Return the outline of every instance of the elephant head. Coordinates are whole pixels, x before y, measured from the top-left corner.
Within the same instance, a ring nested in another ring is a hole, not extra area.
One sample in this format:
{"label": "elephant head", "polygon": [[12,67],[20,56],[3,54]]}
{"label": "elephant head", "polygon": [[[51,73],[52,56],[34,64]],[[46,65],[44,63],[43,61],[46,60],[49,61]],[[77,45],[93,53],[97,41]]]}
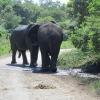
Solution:
{"label": "elephant head", "polygon": [[26,30],[27,36],[26,36],[28,40],[31,44],[31,46],[37,46],[37,33],[40,26],[39,24],[30,24]]}

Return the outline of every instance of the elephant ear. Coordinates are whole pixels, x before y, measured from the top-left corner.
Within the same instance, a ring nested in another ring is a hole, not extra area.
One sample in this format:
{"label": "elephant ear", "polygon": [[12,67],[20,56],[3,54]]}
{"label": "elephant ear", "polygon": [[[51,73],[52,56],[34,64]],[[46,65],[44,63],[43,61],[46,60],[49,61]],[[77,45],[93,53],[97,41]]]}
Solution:
{"label": "elephant ear", "polygon": [[28,24],[27,30],[26,28],[25,32],[27,36],[29,32],[29,29],[35,24],[31,24],[29,26]]}
{"label": "elephant ear", "polygon": [[37,36],[38,30],[40,26],[39,24],[36,24],[32,25],[29,29],[28,34],[27,32],[27,36],[33,45],[36,45],[37,43]]}

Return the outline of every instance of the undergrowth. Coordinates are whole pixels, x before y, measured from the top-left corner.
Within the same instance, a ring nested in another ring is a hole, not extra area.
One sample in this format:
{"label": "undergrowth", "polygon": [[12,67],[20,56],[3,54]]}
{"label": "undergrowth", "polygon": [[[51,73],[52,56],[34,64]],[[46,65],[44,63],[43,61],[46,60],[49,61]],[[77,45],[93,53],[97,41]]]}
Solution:
{"label": "undergrowth", "polygon": [[90,89],[94,92],[96,92],[99,96],[100,94],[100,80],[95,80],[97,81],[92,81],[89,85]]}
{"label": "undergrowth", "polygon": [[83,65],[86,66],[89,61],[90,63],[93,59],[93,55],[92,57],[89,52],[83,52],[80,50],[75,49],[77,50],[73,50],[70,52],[65,52],[60,55],[59,55],[57,63],[57,65],[63,67],[64,68],[68,67],[66,68],[71,67],[82,67]]}
{"label": "undergrowth", "polygon": [[74,45],[70,42],[72,41],[63,41],[61,45],[61,49],[63,49],[74,48]]}
{"label": "undergrowth", "polygon": [[8,40],[4,38],[0,38],[0,55],[7,54],[9,53],[10,49],[10,44],[9,40]]}

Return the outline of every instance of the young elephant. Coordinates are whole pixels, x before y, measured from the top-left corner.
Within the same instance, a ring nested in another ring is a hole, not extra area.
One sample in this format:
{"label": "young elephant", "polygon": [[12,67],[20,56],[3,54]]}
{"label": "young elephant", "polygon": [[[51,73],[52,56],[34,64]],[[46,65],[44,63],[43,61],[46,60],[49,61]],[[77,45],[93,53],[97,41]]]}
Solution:
{"label": "young elephant", "polygon": [[26,50],[28,50],[29,48],[30,54],[30,61],[31,59],[30,64],[30,66],[34,66],[35,67],[37,62],[38,52],[37,37],[37,31],[38,29],[36,25],[34,24],[30,24],[32,25],[24,26],[26,25],[20,26],[14,29],[11,35],[10,39],[12,54],[12,59],[11,63],[13,64],[16,63],[16,59],[15,55],[16,57],[16,53],[17,49],[22,55],[23,59],[23,64],[28,64],[27,58],[26,55]]}
{"label": "young elephant", "polygon": [[[38,45],[39,45],[42,57],[42,69],[39,71],[43,71],[42,72],[50,70],[52,72],[56,72],[57,70],[56,64],[58,56],[60,50],[60,46],[62,42],[63,38],[63,33],[61,27],[56,24],[55,22],[51,21],[52,22],[48,22],[40,26],[38,32],[37,36],[38,40]],[[49,57],[50,55],[51,57],[51,58]]]}

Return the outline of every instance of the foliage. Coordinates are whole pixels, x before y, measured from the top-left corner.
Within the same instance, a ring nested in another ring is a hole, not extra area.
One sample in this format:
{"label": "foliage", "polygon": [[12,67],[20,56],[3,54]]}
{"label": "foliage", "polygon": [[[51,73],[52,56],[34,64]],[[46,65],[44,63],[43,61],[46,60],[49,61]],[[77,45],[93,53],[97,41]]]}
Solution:
{"label": "foliage", "polygon": [[[9,53],[10,49],[10,44],[8,39],[9,35],[8,35],[6,30],[1,26],[0,27],[0,55],[7,53]],[[5,48],[6,48],[6,49],[5,50]]]}
{"label": "foliage", "polygon": [[[3,39],[3,40],[0,38],[0,41],[1,43],[0,43],[0,55],[3,55],[3,54],[8,54],[10,50],[10,43],[9,43],[9,40],[6,39]],[[2,42],[1,41],[2,41]],[[5,49],[6,48],[6,49]]]}
{"label": "foliage", "polygon": [[71,33],[71,37],[72,43],[73,43],[75,47],[80,48],[81,48],[82,51],[86,51],[88,47],[87,48],[88,37],[89,39],[88,34],[89,31],[87,27],[85,28],[84,29],[84,24],[85,23],[81,24],[81,28],[76,28],[75,32],[74,30],[73,33],[72,35]]}
{"label": "foliage", "polygon": [[83,67],[84,64],[84,67],[87,66],[88,62],[93,62],[94,56],[91,52],[83,52],[80,50],[74,49],[76,50],[73,50],[69,52],[65,52],[61,54],[60,55],[58,59],[57,65],[64,68],[75,67]]}
{"label": "foliage", "polygon": [[70,32],[68,30],[70,24],[70,20],[66,20],[65,22],[58,22],[58,24],[63,30],[63,41],[66,41],[68,39],[70,35],[69,36]]}
{"label": "foliage", "polygon": [[74,47],[70,40],[66,41],[63,41],[61,45],[61,49],[63,49],[74,48]]}
{"label": "foliage", "polygon": [[94,92],[96,92],[99,96],[100,94],[100,80],[94,80],[96,81],[92,81],[89,85],[90,89]]}
{"label": "foliage", "polygon": [[82,49],[80,50],[86,51],[88,50],[89,52],[89,50],[99,53],[100,49],[100,19],[98,15],[100,11],[100,4],[98,0],[94,0],[89,4],[88,9],[88,11],[89,15],[88,16],[84,16],[85,21],[80,24],[80,27],[73,31],[73,34],[71,34],[71,39],[73,43],[75,46],[75,47],[80,48]]}
{"label": "foliage", "polygon": [[5,35],[7,31],[4,27],[0,26],[0,37],[4,37],[4,35]]}
{"label": "foliage", "polygon": [[42,18],[38,18],[38,20],[36,22],[38,23],[45,22],[53,20],[54,21],[53,17],[49,16]]}
{"label": "foliage", "polygon": [[40,0],[40,4],[36,4],[31,0],[24,0],[23,4],[21,0],[1,0],[0,3],[0,20],[1,18],[0,23],[0,25],[4,25],[5,29],[6,29],[10,32],[17,26],[20,24],[22,24],[26,25],[31,23],[35,23],[39,21],[40,20],[44,20],[42,21],[47,20],[45,21],[52,19],[56,21],[57,22],[65,21],[66,15],[65,10],[66,12],[66,5],[62,4],[58,1],[54,2],[51,0]]}

